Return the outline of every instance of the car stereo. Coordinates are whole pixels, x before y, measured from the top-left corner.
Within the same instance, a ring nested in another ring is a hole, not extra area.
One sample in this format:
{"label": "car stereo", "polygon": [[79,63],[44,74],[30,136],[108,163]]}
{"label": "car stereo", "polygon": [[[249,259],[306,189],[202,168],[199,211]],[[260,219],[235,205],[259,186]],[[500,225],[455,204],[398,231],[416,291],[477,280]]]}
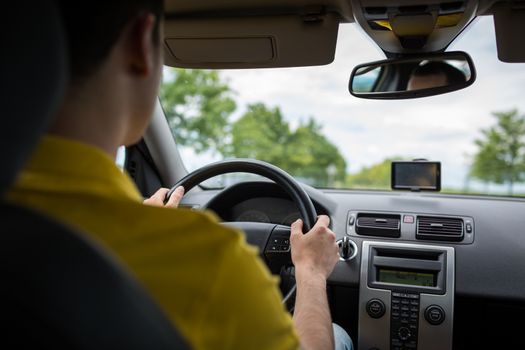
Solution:
{"label": "car stereo", "polygon": [[359,312],[359,349],[372,350],[399,350],[403,349],[444,350],[452,348],[453,313],[454,303],[454,248],[403,243],[395,243],[363,241],[361,266]]}

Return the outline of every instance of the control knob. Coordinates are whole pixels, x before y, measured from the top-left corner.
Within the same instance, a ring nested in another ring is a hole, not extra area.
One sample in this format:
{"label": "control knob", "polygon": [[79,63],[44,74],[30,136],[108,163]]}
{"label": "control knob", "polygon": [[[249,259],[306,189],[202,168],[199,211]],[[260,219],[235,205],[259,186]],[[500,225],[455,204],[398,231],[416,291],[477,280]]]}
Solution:
{"label": "control knob", "polygon": [[337,241],[338,247],[339,245],[339,250],[340,260],[344,261],[348,261],[351,260],[356,257],[358,249],[357,250],[357,246],[349,237],[345,236],[343,238]]}
{"label": "control knob", "polygon": [[442,323],[445,319],[445,312],[440,306],[436,305],[431,305],[426,308],[424,315],[427,322],[433,325],[438,325]]}
{"label": "control knob", "polygon": [[380,318],[385,314],[386,310],[384,303],[380,300],[378,299],[372,299],[367,302],[366,306],[366,310],[369,316],[376,319]]}

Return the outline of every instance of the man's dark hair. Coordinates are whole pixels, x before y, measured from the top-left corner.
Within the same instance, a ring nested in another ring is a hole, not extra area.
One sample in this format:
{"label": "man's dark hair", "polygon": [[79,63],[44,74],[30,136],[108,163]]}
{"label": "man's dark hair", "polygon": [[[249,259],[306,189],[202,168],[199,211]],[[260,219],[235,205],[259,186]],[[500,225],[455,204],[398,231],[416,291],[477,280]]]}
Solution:
{"label": "man's dark hair", "polygon": [[151,13],[157,16],[153,36],[155,41],[159,43],[159,25],[164,9],[164,0],[109,0],[105,1],[99,0],[88,1],[58,0],[62,16],[68,44],[70,71],[70,77],[73,83],[86,78],[96,70],[108,56],[128,22],[142,13]]}
{"label": "man's dark hair", "polygon": [[465,83],[466,79],[465,75],[462,71],[455,67],[449,64],[442,62],[435,61],[431,61],[423,65],[418,66],[412,71],[411,75],[421,77],[427,76],[444,74],[447,78],[447,82],[452,85],[460,83]]}

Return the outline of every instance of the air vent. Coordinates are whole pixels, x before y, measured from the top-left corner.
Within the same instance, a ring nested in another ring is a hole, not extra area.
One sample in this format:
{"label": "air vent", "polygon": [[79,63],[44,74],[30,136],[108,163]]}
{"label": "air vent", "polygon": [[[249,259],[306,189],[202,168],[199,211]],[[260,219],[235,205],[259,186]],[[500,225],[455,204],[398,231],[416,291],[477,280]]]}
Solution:
{"label": "air vent", "polygon": [[365,235],[387,237],[400,237],[400,215],[375,213],[359,213],[357,216],[356,229],[356,233],[360,235]]}
{"label": "air vent", "polygon": [[417,229],[416,238],[426,240],[455,241],[459,241],[463,240],[464,233],[463,230],[463,220],[458,218],[423,216],[418,216],[417,221]]}

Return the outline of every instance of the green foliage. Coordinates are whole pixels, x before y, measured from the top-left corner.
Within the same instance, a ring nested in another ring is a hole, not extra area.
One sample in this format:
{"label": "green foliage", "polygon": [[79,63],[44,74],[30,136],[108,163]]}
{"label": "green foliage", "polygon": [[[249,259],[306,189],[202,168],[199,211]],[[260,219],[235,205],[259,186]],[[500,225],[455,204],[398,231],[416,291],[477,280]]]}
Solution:
{"label": "green foliage", "polygon": [[270,108],[261,103],[249,105],[246,112],[235,122],[231,122],[231,116],[236,107],[232,91],[216,71],[172,69],[162,84],[160,96],[170,127],[178,144],[190,147],[199,153],[209,150],[219,153],[226,157],[251,158],[267,161],[316,186],[333,186],[344,181],[346,164],[338,149],[321,132],[321,126],[312,119],[299,125],[295,130],[291,129],[278,107]]}
{"label": "green foliage", "polygon": [[364,167],[361,171],[353,174],[349,174],[346,179],[346,187],[366,189],[390,189],[391,185],[391,165],[392,161],[402,159],[398,157],[388,158],[381,162],[368,167]]}
{"label": "green foliage", "polygon": [[245,114],[232,125],[232,141],[226,152],[226,156],[253,158],[269,162],[316,186],[333,186],[337,182],[343,182],[345,175],[346,163],[338,149],[321,134],[321,127],[312,119],[305,123],[301,123],[295,130],[291,130],[288,123],[283,117],[279,108],[269,108],[261,103],[249,105]]}
{"label": "green foliage", "polygon": [[247,112],[233,124],[231,133],[232,141],[226,151],[226,156],[245,158],[253,158],[263,160],[279,166],[283,157],[286,157],[286,145],[289,140],[290,134],[289,125],[284,119],[278,107],[271,109],[260,103],[247,106]]}
{"label": "green foliage", "polygon": [[499,112],[493,113],[496,119],[496,125],[486,129],[481,130],[482,134],[481,138],[475,140],[478,150],[474,157],[470,172],[470,176],[486,182],[491,182],[499,184],[508,184],[509,188],[509,194],[512,194],[514,183],[525,180],[525,116],[519,115],[517,110],[513,110],[508,112]]}
{"label": "green foliage", "polygon": [[307,122],[301,123],[291,136],[288,146],[289,164],[290,169],[296,169],[293,175],[307,179],[316,179],[314,185],[322,187],[329,187],[340,186],[344,182],[346,173],[346,162],[336,146],[329,141],[321,132],[322,127],[311,118]]}
{"label": "green foliage", "polygon": [[217,71],[211,71],[184,69],[170,69],[161,87],[160,96],[167,119],[173,134],[178,144],[185,146],[190,146],[198,153],[208,150],[216,150],[220,152],[225,146],[231,127],[230,117],[236,108],[236,104],[232,97],[233,93],[227,84],[222,80]]}

